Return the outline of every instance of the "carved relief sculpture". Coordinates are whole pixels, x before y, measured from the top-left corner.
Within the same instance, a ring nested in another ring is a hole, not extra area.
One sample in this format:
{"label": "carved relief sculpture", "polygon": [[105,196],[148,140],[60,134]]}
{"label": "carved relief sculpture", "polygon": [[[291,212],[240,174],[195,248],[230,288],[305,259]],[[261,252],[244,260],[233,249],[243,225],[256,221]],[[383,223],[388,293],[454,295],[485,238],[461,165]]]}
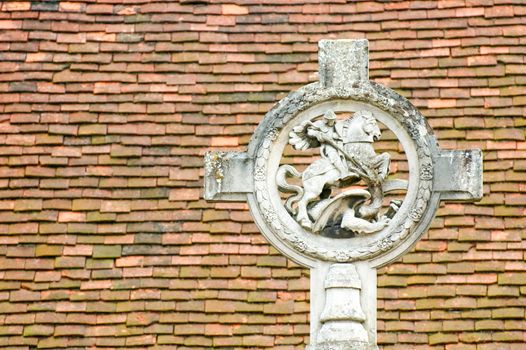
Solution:
{"label": "carved relief sculpture", "polygon": [[[327,110],[321,119],[314,121],[308,120],[293,128],[290,133],[289,144],[298,150],[320,147],[320,159],[313,162],[301,174],[292,165],[282,165],[278,170],[276,183],[281,191],[293,193],[285,202],[287,210],[303,228],[317,233],[323,229],[329,220],[336,220],[340,228],[355,234],[366,234],[376,232],[384,228],[391,217],[384,215],[379,215],[384,195],[382,187],[389,173],[390,155],[386,152],[377,155],[372,144],[381,137],[381,132],[376,120],[370,111],[362,110],[355,112],[352,117],[344,120],[338,120],[333,110]],[[366,185],[368,190],[352,189],[333,197],[331,188],[342,188],[359,182],[361,179]],[[301,177],[303,186],[287,184],[286,177]],[[396,211],[401,203],[393,203],[393,207]],[[395,213],[390,211],[390,216]]]}

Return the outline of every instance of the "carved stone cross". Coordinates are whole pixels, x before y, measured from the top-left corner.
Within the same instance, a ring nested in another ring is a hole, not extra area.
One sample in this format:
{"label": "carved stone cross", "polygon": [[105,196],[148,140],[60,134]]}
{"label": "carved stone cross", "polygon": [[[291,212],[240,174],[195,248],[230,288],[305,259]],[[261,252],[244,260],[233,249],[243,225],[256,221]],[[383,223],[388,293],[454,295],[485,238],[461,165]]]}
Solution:
{"label": "carved stone cross", "polygon": [[[320,82],[309,84],[290,94],[274,106],[266,115],[253,136],[246,152],[208,152],[205,157],[205,199],[216,201],[247,201],[257,226],[270,243],[285,255],[298,263],[311,269],[311,318],[310,350],[334,350],[377,349],[376,314],[376,287],[377,269],[397,259],[410,249],[429,227],[441,200],[476,201],[482,197],[482,156],[480,150],[456,151],[440,150],[427,121],[410,102],[390,89],[370,81],[368,77],[368,40],[321,40],[319,44]],[[375,143],[382,133],[381,124],[394,134],[405,152],[408,170],[407,179],[392,176],[390,165],[392,155],[387,152],[376,153]],[[313,150],[320,152],[306,168],[298,169],[282,159],[286,147],[301,151]]]}

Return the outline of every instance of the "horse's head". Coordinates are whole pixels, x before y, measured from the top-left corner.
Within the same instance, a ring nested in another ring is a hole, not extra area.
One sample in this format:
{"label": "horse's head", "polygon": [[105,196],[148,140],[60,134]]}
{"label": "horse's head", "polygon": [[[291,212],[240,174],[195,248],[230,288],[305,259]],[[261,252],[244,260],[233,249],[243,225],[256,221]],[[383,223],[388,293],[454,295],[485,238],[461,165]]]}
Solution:
{"label": "horse's head", "polygon": [[345,140],[344,143],[357,142],[365,142],[372,143],[378,140],[381,136],[381,132],[377,122],[373,115],[370,111],[361,110],[354,113],[353,117],[347,120],[346,121],[344,136]]}

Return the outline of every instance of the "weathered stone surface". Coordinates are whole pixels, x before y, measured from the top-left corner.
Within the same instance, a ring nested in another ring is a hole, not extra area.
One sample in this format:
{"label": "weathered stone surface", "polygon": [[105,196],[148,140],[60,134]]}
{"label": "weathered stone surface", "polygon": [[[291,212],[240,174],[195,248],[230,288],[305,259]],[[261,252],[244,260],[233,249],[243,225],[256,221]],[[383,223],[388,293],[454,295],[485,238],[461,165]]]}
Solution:
{"label": "weathered stone surface", "polygon": [[446,200],[450,200],[469,201],[481,199],[483,194],[482,169],[482,154],[480,150],[471,150],[469,151],[441,151],[435,158],[435,177],[434,190],[441,193],[441,199]]}
{"label": "weathered stone surface", "polygon": [[368,82],[369,78],[369,69],[368,42],[366,39],[356,40],[322,40],[318,43],[319,47],[318,58],[321,85],[326,88],[333,87],[343,87],[348,86],[354,82]]}
{"label": "weathered stone surface", "polygon": [[208,152],[205,157],[205,187],[204,198],[208,200],[246,200],[245,194],[252,191],[253,183],[251,174],[253,170],[253,160],[244,153]]}

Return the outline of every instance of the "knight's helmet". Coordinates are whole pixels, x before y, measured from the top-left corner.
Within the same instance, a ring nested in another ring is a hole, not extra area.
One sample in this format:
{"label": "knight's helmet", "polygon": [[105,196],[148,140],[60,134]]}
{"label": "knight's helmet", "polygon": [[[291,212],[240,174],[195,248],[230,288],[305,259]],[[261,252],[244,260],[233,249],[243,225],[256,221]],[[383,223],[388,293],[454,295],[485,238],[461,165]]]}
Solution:
{"label": "knight's helmet", "polygon": [[329,110],[324,114],[323,118],[328,121],[335,121],[337,119],[336,115],[333,110]]}

